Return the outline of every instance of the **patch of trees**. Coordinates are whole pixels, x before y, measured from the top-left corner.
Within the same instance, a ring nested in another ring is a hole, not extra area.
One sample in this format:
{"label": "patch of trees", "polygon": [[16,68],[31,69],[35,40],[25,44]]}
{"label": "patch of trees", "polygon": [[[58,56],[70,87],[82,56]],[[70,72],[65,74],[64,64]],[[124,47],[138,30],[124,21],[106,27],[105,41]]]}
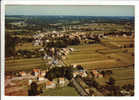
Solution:
{"label": "patch of trees", "polygon": [[[28,89],[28,96],[36,96],[36,95],[39,95],[40,93],[43,93],[42,88],[39,89],[39,87],[38,84],[36,82],[32,82],[29,89]],[[38,89],[39,89],[39,90]]]}
{"label": "patch of trees", "polygon": [[28,91],[28,95],[30,96],[34,96],[38,95],[38,89],[37,91],[38,86],[36,82],[33,82],[31,85],[29,90]]}
{"label": "patch of trees", "polygon": [[34,57],[38,57],[38,56],[35,51],[23,50],[18,50],[16,53],[17,56],[20,56],[26,58],[32,58],[34,55]]}
{"label": "patch of trees", "polygon": [[10,36],[10,34],[6,33],[5,38],[5,55],[6,57],[15,56],[16,54],[16,50],[15,49],[16,43],[13,37]]}
{"label": "patch of trees", "polygon": [[71,80],[73,76],[72,71],[73,73],[73,71],[72,67],[54,67],[56,68],[51,68],[53,69],[49,70],[45,77],[49,79],[51,81],[55,78],[61,77],[65,77],[69,80]]}
{"label": "patch of trees", "polygon": [[24,21],[24,18],[14,17],[11,16],[11,19],[10,17],[6,17],[5,19],[5,23],[10,23],[15,22]]}
{"label": "patch of trees", "polygon": [[103,70],[100,72],[103,76],[108,75],[112,75],[112,70]]}
{"label": "patch of trees", "polygon": [[68,46],[64,41],[60,40],[54,40],[56,41],[52,41],[43,45],[45,45],[45,47],[54,48],[52,47],[59,48],[66,48]]}
{"label": "patch of trees", "polygon": [[122,86],[122,90],[123,89],[127,90],[125,91],[134,90],[134,85],[129,84],[125,84],[127,85]]}
{"label": "patch of trees", "polygon": [[99,84],[99,83],[94,80],[90,78],[82,78],[86,84],[90,87],[96,87],[94,88],[98,89],[100,85]]}
{"label": "patch of trees", "polygon": [[107,84],[105,87],[105,89],[109,91],[110,92],[106,95],[111,96],[121,96],[122,94],[120,92],[121,88],[120,90],[120,86],[115,85],[115,79],[111,77],[110,77],[108,82],[106,82]]}
{"label": "patch of trees", "polygon": [[131,32],[121,32],[123,31],[116,32],[114,31],[107,34],[104,34],[104,36],[111,35],[121,35],[121,36],[125,34],[127,35],[131,35]]}
{"label": "patch of trees", "polygon": [[15,36],[17,37],[13,37],[16,44],[21,43],[28,43],[29,42],[30,43],[35,39],[26,37],[21,37]]}
{"label": "patch of trees", "polygon": [[80,39],[77,37],[76,37],[72,39],[65,40],[66,44],[71,45],[79,45],[80,43]]}

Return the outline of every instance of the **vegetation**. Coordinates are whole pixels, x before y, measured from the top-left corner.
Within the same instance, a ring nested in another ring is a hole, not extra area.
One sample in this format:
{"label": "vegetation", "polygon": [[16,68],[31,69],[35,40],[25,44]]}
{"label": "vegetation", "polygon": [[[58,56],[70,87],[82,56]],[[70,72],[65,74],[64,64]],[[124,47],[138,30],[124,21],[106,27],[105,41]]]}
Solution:
{"label": "vegetation", "polygon": [[46,75],[46,78],[50,79],[48,80],[53,80],[55,78],[61,77],[65,77],[69,80],[71,80],[73,76],[72,72],[73,74],[73,69],[70,67],[54,67],[56,68],[52,68]]}
{"label": "vegetation", "polygon": [[67,86],[67,87],[60,88],[52,89],[45,90],[43,94],[40,95],[45,96],[43,95],[47,96],[79,96],[79,95],[73,87],[71,87]]}
{"label": "vegetation", "polygon": [[[47,74],[44,76],[51,81],[56,78],[64,77],[70,80],[76,79],[77,83],[90,95],[100,95],[113,96],[134,95],[134,41],[134,37],[130,35],[134,33],[134,17],[108,17],[75,16],[15,16],[6,16],[6,20],[5,53],[6,59],[5,66],[6,76],[21,71],[25,71],[29,72],[33,70],[31,69],[38,68],[48,70]],[[28,91],[28,96],[33,96],[37,95],[41,93],[40,95],[61,96],[73,96],[78,94],[74,88],[69,86],[61,88],[50,89],[46,89],[42,92],[41,88],[38,92],[38,86],[34,81]],[[90,72],[93,70],[97,70],[101,77],[96,78],[90,74],[86,77],[82,77],[78,74],[76,78],[73,78],[73,67],[70,65],[77,65],[77,73],[80,73],[84,69]],[[67,52],[72,48],[71,52]]]}
{"label": "vegetation", "polygon": [[38,92],[37,87],[38,89],[37,83],[33,82],[31,85],[30,91],[29,89],[28,92],[29,97],[30,96],[34,96],[38,95]]}

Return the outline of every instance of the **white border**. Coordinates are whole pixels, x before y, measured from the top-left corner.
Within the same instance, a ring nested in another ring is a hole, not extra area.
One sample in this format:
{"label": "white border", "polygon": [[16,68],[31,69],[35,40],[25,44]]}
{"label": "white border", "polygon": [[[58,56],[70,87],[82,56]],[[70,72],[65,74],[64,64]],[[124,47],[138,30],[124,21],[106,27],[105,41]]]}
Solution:
{"label": "white border", "polygon": [[[0,100],[40,100],[53,99],[51,100],[57,99],[62,100],[69,99],[67,100],[74,99],[72,100],[77,99],[83,100],[86,99],[94,99],[101,100],[99,99],[108,100],[115,100],[119,99],[124,100],[128,99],[131,100],[138,99],[138,95],[137,95],[139,91],[138,92],[139,86],[139,81],[137,79],[137,75],[139,75],[137,72],[139,69],[137,65],[139,65],[137,60],[138,55],[137,51],[139,51],[139,47],[137,43],[139,43],[139,39],[137,39],[139,36],[139,2],[135,1],[115,1],[99,1],[81,0],[83,1],[79,0],[78,1],[76,0],[67,1],[61,0],[55,0],[51,1],[45,0],[47,1],[42,0],[38,1],[25,1],[11,0],[9,1],[1,1],[1,34],[1,67],[1,80],[2,78],[1,85],[2,90],[1,88],[2,94],[1,92],[2,99]],[[32,97],[26,96],[27,97],[21,96],[18,97],[14,96],[4,96],[4,70],[5,62],[4,58],[5,50],[5,45],[4,47],[5,42],[4,37],[5,37],[4,32],[5,27],[4,26],[5,20],[4,22],[5,16],[5,5],[134,5],[135,7],[135,42],[136,51],[135,60],[136,64],[135,65],[135,79],[136,77],[135,86],[135,96],[133,97],[98,97],[100,96],[94,97],[61,97],[47,97],[43,96],[39,97],[39,96]]]}

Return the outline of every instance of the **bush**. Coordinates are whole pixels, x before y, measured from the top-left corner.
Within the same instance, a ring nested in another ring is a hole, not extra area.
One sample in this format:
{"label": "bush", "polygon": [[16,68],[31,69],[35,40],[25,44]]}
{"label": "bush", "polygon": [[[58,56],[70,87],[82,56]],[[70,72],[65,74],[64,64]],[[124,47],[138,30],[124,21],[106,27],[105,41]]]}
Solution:
{"label": "bush", "polygon": [[28,90],[28,95],[30,96],[34,96],[38,94],[37,87],[38,89],[38,86],[36,82],[33,82],[31,85],[30,90]]}
{"label": "bush", "polygon": [[115,85],[115,79],[111,77],[109,78],[109,82],[106,83],[109,85]]}
{"label": "bush", "polygon": [[55,78],[61,77],[65,77],[69,80],[72,79],[73,75],[72,76],[72,71],[73,71],[71,67],[56,67],[54,68],[53,68],[50,70],[49,71],[46,75],[45,77],[49,79],[49,80],[53,80]]}

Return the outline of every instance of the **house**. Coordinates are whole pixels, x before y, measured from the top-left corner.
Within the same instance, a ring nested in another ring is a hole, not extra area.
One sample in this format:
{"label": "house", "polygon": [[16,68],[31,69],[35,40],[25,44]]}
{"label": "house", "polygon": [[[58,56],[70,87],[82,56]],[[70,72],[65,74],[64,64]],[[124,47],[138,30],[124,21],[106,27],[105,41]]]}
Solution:
{"label": "house", "polygon": [[79,72],[73,72],[73,77],[77,77],[75,76],[79,75]]}
{"label": "house", "polygon": [[41,48],[39,51],[42,52],[40,51],[44,51],[44,48]]}
{"label": "house", "polygon": [[89,95],[90,91],[89,88],[86,88],[85,90]]}
{"label": "house", "polygon": [[99,73],[98,78],[103,78],[103,75]]}
{"label": "house", "polygon": [[125,34],[123,34],[123,37],[127,37],[127,35]]}
{"label": "house", "polygon": [[76,68],[78,66],[74,64],[73,67],[74,68]]}
{"label": "house", "polygon": [[129,95],[130,93],[130,92],[125,90],[121,90],[120,93],[122,93],[124,95]]}
{"label": "house", "polygon": [[39,76],[38,79],[40,81],[42,81],[46,79],[42,76]]}
{"label": "house", "polygon": [[23,77],[24,76],[26,76],[26,74],[23,70],[22,72],[19,72],[19,75]]}
{"label": "house", "polygon": [[95,78],[102,78],[104,76],[101,74],[96,70],[92,70],[92,72]]}
{"label": "house", "polygon": [[80,72],[80,76],[83,77],[87,77],[87,73],[84,71],[82,72]]}
{"label": "house", "polygon": [[79,70],[83,70],[83,67],[81,65],[77,65],[77,69]]}
{"label": "house", "polygon": [[66,57],[64,56],[62,56],[62,59],[66,59]]}
{"label": "house", "polygon": [[40,74],[40,76],[44,77],[46,75],[46,71],[41,71]]}
{"label": "house", "polygon": [[59,78],[59,84],[63,86],[65,83],[65,79],[63,78]]}
{"label": "house", "polygon": [[51,81],[47,81],[46,84],[46,88],[55,88],[56,86],[56,84],[55,83]]}
{"label": "house", "polygon": [[75,71],[73,74],[74,79],[77,75],[78,75]]}
{"label": "house", "polygon": [[34,76],[38,77],[40,73],[40,69],[33,69],[33,72],[32,72]]}
{"label": "house", "polygon": [[74,51],[74,49],[73,48],[69,48],[70,51]]}
{"label": "house", "polygon": [[31,85],[32,84],[32,80],[28,80],[28,85]]}

